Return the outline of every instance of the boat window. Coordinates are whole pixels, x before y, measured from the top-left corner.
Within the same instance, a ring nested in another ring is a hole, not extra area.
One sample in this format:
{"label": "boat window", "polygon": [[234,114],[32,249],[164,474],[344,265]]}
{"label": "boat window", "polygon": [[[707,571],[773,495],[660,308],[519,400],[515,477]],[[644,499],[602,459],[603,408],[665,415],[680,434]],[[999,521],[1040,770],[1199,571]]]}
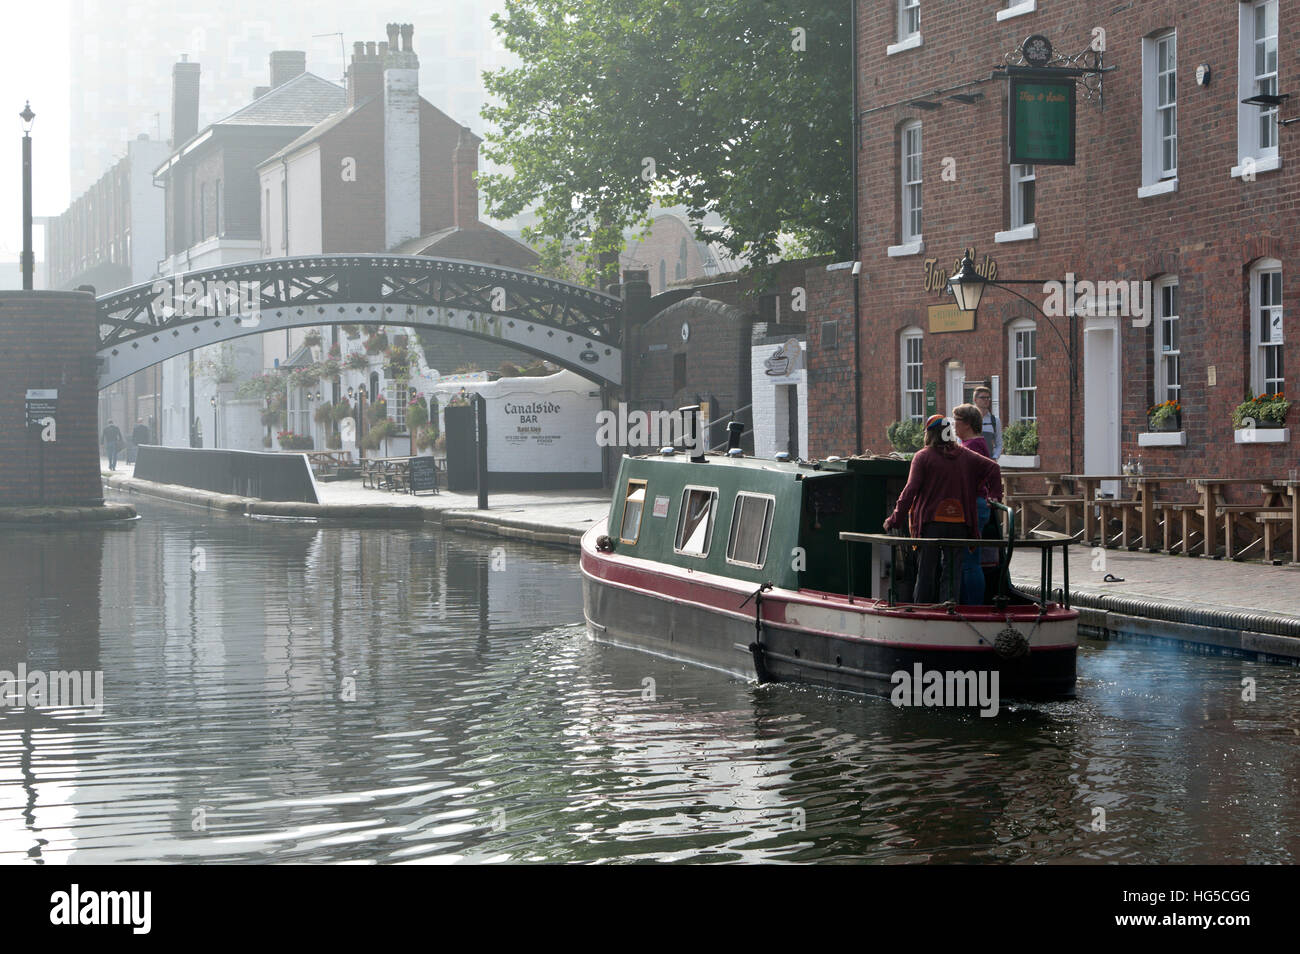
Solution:
{"label": "boat window", "polygon": [[620,542],[627,544],[635,544],[638,539],[646,492],[646,481],[633,479],[628,481],[627,494],[625,500],[620,533]]}
{"label": "boat window", "polygon": [[775,497],[740,492],[737,496],[733,512],[728,547],[727,561],[761,568],[765,561],[775,504]]}
{"label": "boat window", "polygon": [[677,530],[675,548],[676,552],[696,556],[707,556],[717,496],[717,489],[687,487],[684,492]]}

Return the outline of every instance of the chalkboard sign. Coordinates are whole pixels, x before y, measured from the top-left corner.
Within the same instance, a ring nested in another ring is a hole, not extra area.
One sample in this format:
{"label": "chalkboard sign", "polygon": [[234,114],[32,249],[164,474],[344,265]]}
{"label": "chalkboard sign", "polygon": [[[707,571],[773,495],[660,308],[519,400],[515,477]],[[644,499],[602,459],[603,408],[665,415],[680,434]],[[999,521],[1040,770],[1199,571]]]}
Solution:
{"label": "chalkboard sign", "polygon": [[421,492],[430,492],[437,493],[437,479],[436,460],[430,456],[418,456],[410,459],[410,489],[412,494],[417,494]]}

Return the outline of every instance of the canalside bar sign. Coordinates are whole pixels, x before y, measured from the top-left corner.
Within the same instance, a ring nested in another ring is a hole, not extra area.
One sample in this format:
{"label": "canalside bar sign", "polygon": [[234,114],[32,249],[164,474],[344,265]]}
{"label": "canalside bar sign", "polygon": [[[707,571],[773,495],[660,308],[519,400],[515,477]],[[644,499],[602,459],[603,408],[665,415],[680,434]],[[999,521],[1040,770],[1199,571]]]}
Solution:
{"label": "canalside bar sign", "polygon": [[1073,77],[1044,77],[1051,70],[1033,70],[1034,75],[1012,75],[1009,79],[1009,151],[1011,164],[1056,165],[1074,165],[1076,152],[1075,81]]}

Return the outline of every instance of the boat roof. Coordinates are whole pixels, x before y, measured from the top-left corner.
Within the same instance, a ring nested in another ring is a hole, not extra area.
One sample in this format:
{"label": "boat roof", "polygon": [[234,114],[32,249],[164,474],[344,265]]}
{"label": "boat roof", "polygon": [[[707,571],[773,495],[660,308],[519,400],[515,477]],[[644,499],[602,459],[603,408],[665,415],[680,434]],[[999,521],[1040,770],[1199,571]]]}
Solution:
{"label": "boat roof", "polygon": [[679,451],[670,455],[662,454],[627,455],[631,460],[660,462],[696,466],[708,465],[801,475],[801,479],[814,479],[820,476],[840,475],[849,472],[872,473],[895,473],[900,467],[905,470],[911,466],[909,460],[903,457],[879,455],[806,461],[792,460],[785,461],[751,456],[734,457],[714,452],[706,453],[702,459],[694,459],[686,452]]}

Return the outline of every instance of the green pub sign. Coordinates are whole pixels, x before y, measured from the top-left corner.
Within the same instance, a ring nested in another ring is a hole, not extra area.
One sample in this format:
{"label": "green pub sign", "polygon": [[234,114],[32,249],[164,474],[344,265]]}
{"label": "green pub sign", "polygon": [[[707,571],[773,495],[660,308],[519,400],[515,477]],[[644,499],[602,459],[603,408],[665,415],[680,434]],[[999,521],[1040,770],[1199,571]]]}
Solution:
{"label": "green pub sign", "polygon": [[1015,164],[1054,165],[1075,165],[1076,137],[1075,106],[1075,81],[1072,77],[1048,78],[1012,76],[1010,80],[1009,139],[1010,163]]}
{"label": "green pub sign", "polygon": [[927,417],[937,413],[937,386],[936,382],[930,381],[925,382],[925,412]]}

